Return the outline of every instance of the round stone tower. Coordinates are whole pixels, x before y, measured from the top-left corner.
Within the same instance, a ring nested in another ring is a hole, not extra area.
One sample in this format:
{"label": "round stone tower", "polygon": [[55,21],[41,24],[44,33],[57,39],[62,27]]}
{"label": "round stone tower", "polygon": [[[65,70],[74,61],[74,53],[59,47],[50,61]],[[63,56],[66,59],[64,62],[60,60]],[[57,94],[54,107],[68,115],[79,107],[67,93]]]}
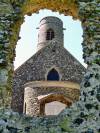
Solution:
{"label": "round stone tower", "polygon": [[38,44],[37,46],[38,50],[51,43],[52,42],[54,42],[58,44],[58,45],[62,45],[63,47],[63,37],[64,39],[63,35],[64,37],[63,32],[63,23],[59,18],[51,16],[50,16],[43,18],[40,22],[39,28],[38,39]]}

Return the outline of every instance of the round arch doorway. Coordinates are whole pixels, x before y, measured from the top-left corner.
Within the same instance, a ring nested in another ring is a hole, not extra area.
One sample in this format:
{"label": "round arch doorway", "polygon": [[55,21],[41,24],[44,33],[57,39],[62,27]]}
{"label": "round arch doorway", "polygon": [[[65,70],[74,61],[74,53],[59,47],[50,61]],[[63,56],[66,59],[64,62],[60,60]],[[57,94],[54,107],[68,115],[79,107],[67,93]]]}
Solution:
{"label": "round arch doorway", "polygon": [[46,96],[44,96],[44,97],[40,99],[40,115],[42,115],[49,116],[50,114],[50,116],[57,115],[61,112],[67,107],[71,106],[72,105],[72,101],[69,99],[64,97],[63,95],[59,94],[50,94]]}

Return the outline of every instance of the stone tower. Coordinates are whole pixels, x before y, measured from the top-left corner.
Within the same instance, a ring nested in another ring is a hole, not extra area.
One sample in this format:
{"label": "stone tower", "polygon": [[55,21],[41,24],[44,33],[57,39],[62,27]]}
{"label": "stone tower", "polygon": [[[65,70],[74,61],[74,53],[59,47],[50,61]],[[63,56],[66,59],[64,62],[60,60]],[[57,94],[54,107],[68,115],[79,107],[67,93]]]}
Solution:
{"label": "stone tower", "polygon": [[55,17],[54,17],[50,16],[52,17],[47,17],[43,18],[40,22],[39,28],[38,39],[38,46],[37,44],[38,50],[44,47],[51,42],[51,41],[56,43],[62,46],[63,46],[63,23],[59,18]]}
{"label": "stone tower", "polygon": [[40,22],[37,48],[38,46],[38,51],[29,59],[21,66],[15,71],[13,85],[12,107],[13,110],[22,113],[24,113],[31,116],[38,115],[56,115],[60,113],[63,109],[70,106],[71,104],[79,99],[80,89],[80,84],[83,77],[83,73],[85,72],[85,68],[62,46],[64,46],[63,39],[63,24],[61,20],[59,18],[50,16],[51,17],[46,17],[41,20]]}

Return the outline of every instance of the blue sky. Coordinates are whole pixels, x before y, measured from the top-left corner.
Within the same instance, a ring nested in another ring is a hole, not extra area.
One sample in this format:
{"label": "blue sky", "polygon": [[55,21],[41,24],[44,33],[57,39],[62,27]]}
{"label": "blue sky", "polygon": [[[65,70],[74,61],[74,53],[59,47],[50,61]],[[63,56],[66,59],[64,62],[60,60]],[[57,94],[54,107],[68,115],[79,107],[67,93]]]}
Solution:
{"label": "blue sky", "polygon": [[40,10],[38,14],[34,14],[31,16],[25,16],[25,22],[22,24],[20,34],[21,39],[17,42],[16,51],[16,57],[14,63],[14,67],[15,69],[21,65],[22,64],[35,53],[37,49],[38,33],[38,29],[36,29],[39,25],[40,20],[44,17],[49,16],[55,16],[59,18],[63,21],[63,27],[67,29],[64,32],[64,47],[78,60],[85,66],[86,66],[82,58],[82,48],[81,44],[83,39],[82,37],[83,31],[81,26],[81,22],[78,20],[73,20],[71,16],[65,16],[62,14],[57,13],[59,12],[53,12],[49,10]]}

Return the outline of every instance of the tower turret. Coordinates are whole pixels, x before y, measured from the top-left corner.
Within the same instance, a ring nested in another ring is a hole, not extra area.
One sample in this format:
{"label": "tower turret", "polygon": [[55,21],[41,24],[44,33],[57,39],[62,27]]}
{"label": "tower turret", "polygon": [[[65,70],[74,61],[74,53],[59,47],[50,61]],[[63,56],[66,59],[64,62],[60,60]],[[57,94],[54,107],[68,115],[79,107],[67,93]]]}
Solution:
{"label": "tower turret", "polygon": [[62,45],[63,47],[63,37],[64,39],[63,34],[63,23],[59,18],[51,16],[50,16],[43,18],[40,22],[39,28],[38,39],[38,44],[37,46],[38,50],[44,47],[50,43],[51,42],[55,42],[59,45]]}

